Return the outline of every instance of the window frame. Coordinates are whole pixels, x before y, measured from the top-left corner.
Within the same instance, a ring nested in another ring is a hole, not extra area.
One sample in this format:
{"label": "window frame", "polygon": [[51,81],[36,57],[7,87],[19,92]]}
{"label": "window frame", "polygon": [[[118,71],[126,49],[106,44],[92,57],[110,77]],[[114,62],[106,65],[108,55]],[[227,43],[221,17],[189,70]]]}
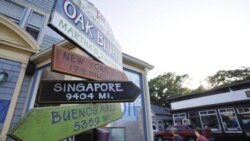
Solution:
{"label": "window frame", "polygon": [[181,119],[181,124],[183,125],[182,121],[183,123],[183,119],[186,119],[187,117],[186,113],[177,113],[172,115],[173,119],[173,123],[174,125],[178,125],[177,122],[174,121],[177,119]]}
{"label": "window frame", "polygon": [[7,0],[3,0],[3,2],[5,2],[15,5],[19,7],[22,7],[23,9],[23,11],[20,17],[20,19],[18,19],[14,17],[12,17],[6,13],[4,13],[0,12],[0,14],[2,14],[12,21],[14,22],[21,27],[22,27],[22,24],[25,20],[25,16],[27,12],[27,7],[25,5],[19,4],[19,3]]}
{"label": "window frame", "polygon": [[[250,119],[250,107],[245,106],[243,107],[237,108],[236,111],[237,109],[238,119],[241,125],[241,129],[244,130],[250,130],[250,125],[249,127]],[[241,109],[248,109],[245,111],[243,110],[242,112],[238,111]]]}
{"label": "window frame", "polygon": [[[197,112],[199,113],[199,115],[200,119],[202,128],[205,129],[204,124],[202,118],[204,116],[206,116],[215,115],[217,120],[218,126],[219,128],[215,130],[212,130],[216,128],[214,128],[208,127],[210,128],[212,132],[222,132],[222,130],[220,122],[217,111],[215,110],[217,109],[212,109],[210,110],[205,110]],[[213,113],[210,112],[213,111]],[[203,112],[205,113],[202,113]]]}
{"label": "window frame", "polygon": [[[46,29],[43,29],[45,24],[46,19],[46,15],[44,14],[42,14],[36,10],[33,10],[33,9],[28,12],[30,13],[27,13],[28,15],[27,21],[25,22],[25,26],[23,27],[25,31],[29,33],[35,40],[39,42],[39,39],[41,39],[42,30],[43,31]],[[38,27],[33,25],[29,23],[31,19],[33,13],[43,16],[41,27]],[[33,30],[37,30],[38,32],[38,34],[36,38],[31,35],[27,30],[27,28],[31,28]]]}
{"label": "window frame", "polygon": [[[242,108],[237,108],[237,113],[240,114],[246,114],[250,113],[250,107],[240,107]],[[246,111],[240,112],[239,109],[248,109],[248,111],[244,112]]]}
{"label": "window frame", "polygon": [[[234,108],[230,107],[232,108],[224,108],[218,109],[218,111],[222,125],[223,129],[225,132],[226,133],[242,133],[242,129],[237,116]],[[234,114],[234,118],[236,118],[236,123],[238,124],[239,130],[237,131],[225,129],[224,124],[223,126],[224,120],[223,122],[222,114],[229,114],[227,113],[232,114]],[[222,111],[223,110],[225,111]]]}
{"label": "window frame", "polygon": [[[37,39],[33,38],[39,43],[37,44],[41,45],[45,32],[49,17],[50,17],[50,13],[47,13],[43,12],[37,8],[34,7],[28,4],[26,4],[22,2],[17,1],[13,1],[3,0],[5,1],[19,6],[24,7],[24,12],[23,12],[19,22],[18,25],[19,27],[23,28],[27,33],[33,37],[28,31],[26,31],[26,28],[28,24],[30,18],[33,12],[37,13],[38,14],[43,16],[43,22],[40,29],[38,34]],[[7,15],[3,13],[2,14],[4,15],[10,20],[16,23],[19,21],[14,19],[16,18]],[[29,26],[29,28],[34,29],[34,26]]]}
{"label": "window frame", "polygon": [[[194,127],[197,127],[202,128],[201,119],[198,111],[192,111],[187,113],[188,117],[189,120],[191,124],[195,124],[196,126]],[[195,121],[195,122],[192,121],[196,120]]]}

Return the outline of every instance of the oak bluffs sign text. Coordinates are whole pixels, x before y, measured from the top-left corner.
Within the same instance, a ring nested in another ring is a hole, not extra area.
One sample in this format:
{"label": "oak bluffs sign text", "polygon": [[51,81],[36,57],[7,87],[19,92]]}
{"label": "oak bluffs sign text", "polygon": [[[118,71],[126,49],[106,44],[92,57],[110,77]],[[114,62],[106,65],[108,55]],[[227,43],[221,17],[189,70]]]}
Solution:
{"label": "oak bluffs sign text", "polygon": [[122,53],[120,45],[112,38],[108,35],[104,34],[107,32],[102,32],[94,22],[88,16],[83,11],[85,10],[77,6],[73,1],[67,0],[62,1],[58,0],[55,5],[53,13],[50,22],[50,26],[57,31],[63,36],[74,42],[91,55],[105,64],[122,71]]}

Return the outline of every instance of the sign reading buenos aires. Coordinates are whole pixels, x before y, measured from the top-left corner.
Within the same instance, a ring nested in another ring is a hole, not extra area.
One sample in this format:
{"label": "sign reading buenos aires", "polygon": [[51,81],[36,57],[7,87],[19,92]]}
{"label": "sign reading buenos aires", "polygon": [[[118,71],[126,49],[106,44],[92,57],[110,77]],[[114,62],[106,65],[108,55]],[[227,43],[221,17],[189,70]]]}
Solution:
{"label": "sign reading buenos aires", "polygon": [[51,70],[54,71],[71,75],[79,77],[86,78],[94,80],[110,80],[123,81],[127,81],[127,78],[124,72],[110,67],[101,63],[88,58],[78,54],[70,51],[58,46],[53,46],[53,50],[51,64]]}
{"label": "sign reading buenos aires", "polygon": [[41,82],[38,100],[39,103],[62,103],[66,104],[71,103],[92,103],[123,102],[131,102],[135,100],[139,95],[141,91],[140,90],[133,82],[129,81],[124,82],[112,81],[107,82],[101,81],[67,81],[57,80],[58,81],[45,80],[41,81]]}
{"label": "sign reading buenos aires", "polygon": [[[58,0],[55,5],[51,18],[50,22],[50,26],[57,31],[63,36],[74,42],[83,49],[87,51],[91,55],[105,64],[115,69],[122,70],[122,53],[121,48],[117,42],[112,39],[114,38],[110,39],[111,35],[106,35],[107,32],[103,32],[101,29],[97,27],[101,27],[94,24],[96,23],[92,21],[94,17],[88,18],[89,13],[85,14],[82,5],[80,8],[74,1],[68,0]],[[93,8],[94,6],[90,7]],[[95,10],[98,12],[100,11]],[[84,7],[87,8],[89,7]]]}
{"label": "sign reading buenos aires", "polygon": [[28,141],[54,141],[61,140],[68,137],[81,133],[85,131],[99,127],[113,121],[121,118],[121,108],[120,104],[85,104],[83,105],[52,107],[35,108],[29,111],[29,113],[18,123],[16,127],[11,130],[8,134],[10,136],[17,140]]}

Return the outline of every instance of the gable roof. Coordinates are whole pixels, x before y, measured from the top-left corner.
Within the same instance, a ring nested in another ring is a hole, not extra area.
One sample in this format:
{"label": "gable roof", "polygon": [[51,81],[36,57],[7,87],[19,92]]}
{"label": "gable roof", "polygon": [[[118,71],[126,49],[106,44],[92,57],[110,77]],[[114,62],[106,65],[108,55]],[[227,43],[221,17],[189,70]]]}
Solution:
{"label": "gable roof", "polygon": [[167,110],[167,108],[155,105],[152,105],[151,103],[151,110],[154,115],[163,115],[167,116],[170,115],[169,110]]}
{"label": "gable roof", "polygon": [[[15,23],[10,21],[9,19],[4,16],[0,14],[0,44],[3,44],[14,49],[23,51],[31,54],[36,53],[38,52],[40,48],[38,43],[36,42],[34,38],[21,28]],[[11,48],[7,48],[5,49],[9,49]]]}

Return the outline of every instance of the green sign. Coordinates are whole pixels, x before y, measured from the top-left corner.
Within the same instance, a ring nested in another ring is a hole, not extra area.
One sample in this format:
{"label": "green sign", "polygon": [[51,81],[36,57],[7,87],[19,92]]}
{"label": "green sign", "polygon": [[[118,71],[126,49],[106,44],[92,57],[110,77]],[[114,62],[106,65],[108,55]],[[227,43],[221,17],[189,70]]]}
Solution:
{"label": "green sign", "polygon": [[57,141],[71,136],[76,135],[88,130],[99,127],[113,121],[121,118],[121,108],[120,104],[86,104],[70,106],[65,106],[42,108],[35,108],[30,111],[18,124],[14,129],[10,131],[8,135],[13,138],[17,140],[24,141]]}

